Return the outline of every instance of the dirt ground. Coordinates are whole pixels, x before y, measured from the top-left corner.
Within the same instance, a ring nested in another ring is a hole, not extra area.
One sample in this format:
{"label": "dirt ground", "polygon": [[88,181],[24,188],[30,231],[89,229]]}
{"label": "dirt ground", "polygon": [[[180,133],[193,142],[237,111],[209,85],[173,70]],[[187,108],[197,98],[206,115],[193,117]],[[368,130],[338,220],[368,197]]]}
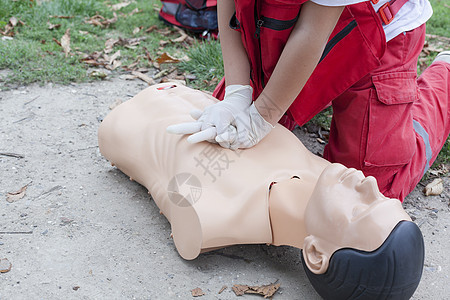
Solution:
{"label": "dirt ground", "polygon": [[[109,113],[111,105],[117,100],[126,101],[147,86],[139,81],[126,81],[116,77],[100,82],[62,86],[49,85],[41,86],[33,85],[0,92],[0,259],[0,266],[11,262],[11,271],[0,274],[0,299],[191,299],[191,289],[199,287],[206,293],[201,299],[233,299],[237,297],[230,288],[235,284],[261,285],[277,282],[282,286],[273,299],[319,299],[305,275],[297,248],[251,245],[235,246],[204,254],[192,261],[185,261],[177,253],[170,235],[170,226],[143,187],[129,179],[100,155],[97,145],[97,131],[100,121]],[[449,228],[450,222],[449,193],[450,179],[445,177],[445,192],[439,196],[424,197],[420,184],[404,203],[405,209],[422,230],[426,247],[426,254],[422,280],[413,299],[450,299],[450,247]],[[315,153],[322,148],[314,135],[299,128],[295,133]],[[27,185],[24,198],[16,197],[7,201],[7,193],[17,191]],[[245,295],[243,299],[259,299],[261,296]],[[228,287],[222,293],[218,293],[224,285]]]}

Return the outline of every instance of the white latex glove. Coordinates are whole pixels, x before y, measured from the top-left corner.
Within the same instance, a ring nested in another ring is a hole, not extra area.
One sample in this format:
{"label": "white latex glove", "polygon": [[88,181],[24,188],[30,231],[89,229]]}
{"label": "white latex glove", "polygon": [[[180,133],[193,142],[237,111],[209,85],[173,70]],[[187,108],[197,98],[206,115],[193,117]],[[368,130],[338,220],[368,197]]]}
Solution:
{"label": "white latex glove", "polygon": [[223,148],[229,148],[233,150],[252,147],[261,141],[274,127],[261,116],[254,104],[252,104],[249,108],[237,115],[233,123],[228,127],[226,131],[221,134],[218,134],[215,139]]}
{"label": "white latex glove", "polygon": [[222,134],[228,129],[229,125],[234,124],[236,116],[250,107],[252,100],[252,87],[248,85],[231,85],[226,87],[225,92],[224,100],[212,105],[206,107],[204,111],[198,110],[192,110],[190,115],[198,121],[178,124],[167,127],[167,131],[170,133],[179,134],[193,134],[187,138],[188,142],[195,143],[205,141],[215,142],[215,138],[218,134]]}

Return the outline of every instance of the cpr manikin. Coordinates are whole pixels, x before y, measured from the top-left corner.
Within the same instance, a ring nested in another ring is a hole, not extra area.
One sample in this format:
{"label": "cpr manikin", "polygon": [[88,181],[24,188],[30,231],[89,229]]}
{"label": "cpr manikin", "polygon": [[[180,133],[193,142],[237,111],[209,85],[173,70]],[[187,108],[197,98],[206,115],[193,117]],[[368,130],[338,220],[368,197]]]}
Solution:
{"label": "cpr manikin", "polygon": [[309,280],[323,298],[344,299],[360,297],[365,299],[384,298],[408,299],[414,292],[421,277],[424,253],[422,234],[403,209],[400,201],[384,197],[379,191],[374,177],[366,177],[359,171],[336,164],[332,164],[308,151],[294,135],[282,126],[277,126],[255,148],[233,151],[208,142],[189,144],[185,136],[166,133],[167,125],[192,121],[189,112],[194,108],[201,109],[218,101],[205,93],[169,83],[149,87],[130,100],[115,108],[103,121],[99,130],[99,144],[101,153],[128,176],[145,186],[160,209],[171,224],[174,241],[180,255],[186,259],[195,259],[201,252],[236,244],[266,243],[276,245],[290,245],[301,249]]}

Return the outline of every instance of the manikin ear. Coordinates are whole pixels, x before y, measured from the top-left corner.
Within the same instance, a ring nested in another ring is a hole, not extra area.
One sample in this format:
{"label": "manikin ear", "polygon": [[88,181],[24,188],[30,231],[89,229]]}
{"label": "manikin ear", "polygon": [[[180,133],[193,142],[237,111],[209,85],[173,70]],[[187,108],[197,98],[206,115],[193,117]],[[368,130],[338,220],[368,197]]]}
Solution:
{"label": "manikin ear", "polygon": [[310,235],[305,238],[303,246],[303,258],[307,266],[310,271],[316,274],[321,274],[325,273],[328,268],[330,258],[331,254],[327,251],[326,242],[316,237]]}

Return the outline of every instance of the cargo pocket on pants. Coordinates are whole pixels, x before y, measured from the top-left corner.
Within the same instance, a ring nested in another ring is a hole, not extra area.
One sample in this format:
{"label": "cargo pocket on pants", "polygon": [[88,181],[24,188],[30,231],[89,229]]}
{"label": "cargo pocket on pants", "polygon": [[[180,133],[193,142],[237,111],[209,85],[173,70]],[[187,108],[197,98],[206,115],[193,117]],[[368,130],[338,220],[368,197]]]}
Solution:
{"label": "cargo pocket on pants", "polygon": [[373,76],[372,81],[374,85],[374,89],[371,94],[369,106],[368,132],[366,150],[364,161],[365,167],[392,167],[396,169],[410,162],[415,152],[416,139],[413,124],[412,105],[418,98],[418,94],[416,80],[416,74],[413,72],[397,72]]}

